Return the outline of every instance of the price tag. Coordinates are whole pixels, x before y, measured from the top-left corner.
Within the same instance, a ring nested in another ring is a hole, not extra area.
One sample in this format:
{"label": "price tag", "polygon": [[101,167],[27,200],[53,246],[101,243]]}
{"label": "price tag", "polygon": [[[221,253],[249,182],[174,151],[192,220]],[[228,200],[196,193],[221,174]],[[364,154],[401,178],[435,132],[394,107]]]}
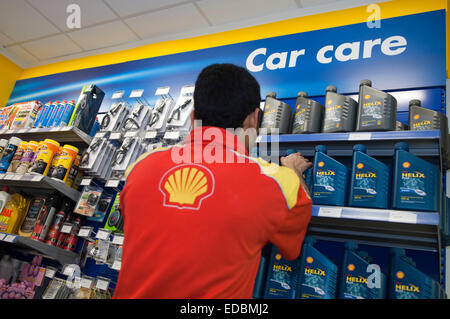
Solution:
{"label": "price tag", "polygon": [[33,177],[32,180],[32,181],[37,182],[41,181],[43,178],[43,176],[41,175],[37,175]]}
{"label": "price tag", "polygon": [[118,99],[122,98],[123,95],[125,91],[117,91],[113,93],[112,98],[113,99]]}
{"label": "price tag", "polygon": [[101,138],[105,137],[106,133],[107,132],[100,132],[96,133],[96,134],[94,138]]}
{"label": "price tag", "polygon": [[318,216],[323,217],[329,217],[336,218],[340,218],[342,213],[342,208],[328,207],[320,207],[319,209]]}
{"label": "price tag", "polygon": [[15,174],[14,174],[11,179],[14,180],[21,180],[23,175]]}
{"label": "price tag", "polygon": [[12,180],[13,175],[11,173],[7,173],[4,175],[4,179],[8,180]]}
{"label": "price tag", "polygon": [[166,132],[164,136],[164,139],[178,139],[180,136],[180,132],[178,131],[168,131],[170,132]]}
{"label": "price tag", "polygon": [[370,140],[371,138],[371,133],[369,132],[352,132],[354,133],[349,133],[348,139],[349,141],[354,140],[359,140],[357,141],[364,140]]}
{"label": "price tag", "polygon": [[133,137],[137,135],[138,131],[129,131],[125,133],[125,137]]}
{"label": "price tag", "polygon": [[81,281],[81,287],[90,289],[92,285],[92,281],[94,280],[87,278],[82,278]]}
{"label": "price tag", "polygon": [[75,267],[72,265],[68,265],[64,268],[63,273],[63,274],[68,276],[72,276],[75,271]]}
{"label": "price tag", "polygon": [[167,95],[169,93],[170,87],[160,87],[162,88],[158,88],[155,93],[155,95]]}
{"label": "price tag", "polygon": [[51,279],[54,278],[54,277],[56,273],[56,269],[50,268],[46,268],[45,274],[45,278],[46,277]]}
{"label": "price tag", "polygon": [[119,271],[121,268],[121,261],[117,260],[116,259],[111,267],[111,269],[113,269]]}
{"label": "price tag", "polygon": [[78,234],[78,237],[80,237],[84,238],[89,237],[92,231],[92,227],[88,227],[84,226],[85,227],[81,227]]}
{"label": "price tag", "polygon": [[106,280],[100,279],[97,278],[96,284],[96,288],[103,290],[107,291],[106,290],[108,289],[109,285],[110,282]]}
{"label": "price tag", "polygon": [[120,182],[120,180],[108,180],[105,185],[107,187],[118,187],[118,186]]}
{"label": "price tag", "polygon": [[4,241],[3,240],[6,236],[6,234],[0,234],[0,241]]}
{"label": "price tag", "polygon": [[124,240],[124,236],[122,235],[114,235],[114,237],[112,243],[115,244],[119,245],[123,245]]}
{"label": "price tag", "polygon": [[391,222],[408,223],[413,224],[417,224],[417,215],[414,213],[398,211],[391,211],[389,214],[389,221]]}
{"label": "price tag", "polygon": [[142,89],[138,89],[140,90],[133,90],[130,95],[129,97],[132,98],[137,98],[142,97],[144,90]]}
{"label": "price tag", "polygon": [[92,178],[87,178],[83,179],[80,183],[81,186],[89,186],[91,184],[92,180]]}
{"label": "price tag", "polygon": [[73,224],[63,224],[61,228],[61,233],[70,234],[72,230],[73,226]]}
{"label": "price tag", "polygon": [[191,85],[185,85],[187,86],[183,86],[183,88],[181,90],[180,95],[184,96],[187,95],[193,94],[195,89],[195,86]]}
{"label": "price tag", "polygon": [[113,132],[115,133],[111,133],[110,138],[112,140],[120,140],[122,136],[123,135],[119,132]]}
{"label": "price tag", "polygon": [[16,242],[17,238],[17,236],[15,235],[6,235],[6,237],[2,240],[6,242],[12,243]]}
{"label": "price tag", "polygon": [[108,240],[110,235],[110,231],[103,229],[99,229],[97,232],[96,237],[97,239]]}
{"label": "price tag", "polygon": [[151,132],[146,132],[145,137],[147,139],[151,139],[156,138],[157,134],[157,131],[149,131]]}

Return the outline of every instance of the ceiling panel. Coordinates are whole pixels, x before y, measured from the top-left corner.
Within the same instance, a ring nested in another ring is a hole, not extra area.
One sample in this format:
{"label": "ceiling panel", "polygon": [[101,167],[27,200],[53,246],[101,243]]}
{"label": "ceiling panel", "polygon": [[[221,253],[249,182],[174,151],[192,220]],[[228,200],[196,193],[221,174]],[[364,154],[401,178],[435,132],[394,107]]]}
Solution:
{"label": "ceiling panel", "polygon": [[193,4],[187,4],[176,7],[142,15],[124,20],[142,39],[161,36],[172,33],[173,34],[185,31],[188,31],[208,26],[207,22]]}
{"label": "ceiling panel", "polygon": [[73,54],[78,53],[82,51],[76,44],[65,35],[61,35],[63,34],[25,43],[21,45],[38,58],[42,60]]}
{"label": "ceiling panel", "polygon": [[122,44],[139,40],[133,32],[121,21],[112,22],[67,33],[71,38],[85,50],[90,50],[108,47]]}
{"label": "ceiling panel", "polygon": [[135,14],[157,9],[185,2],[188,2],[185,0],[105,0],[106,4],[107,3],[122,17]]}
{"label": "ceiling panel", "polygon": [[35,63],[39,61],[38,59],[29,53],[20,46],[19,45],[16,45],[8,47],[8,51],[13,54],[24,60],[25,62],[30,63]]}
{"label": "ceiling panel", "polygon": [[71,4],[77,4],[80,6],[81,16],[81,28],[96,24],[117,18],[113,11],[101,0],[29,0],[27,1],[49,19],[62,30],[65,31],[71,30],[67,26],[67,19],[71,13],[67,13],[67,7]]}
{"label": "ceiling panel", "polygon": [[295,1],[296,0],[272,0],[268,1],[254,0],[229,0],[225,1],[219,0],[201,0],[196,2],[214,26],[215,25],[222,24],[235,21],[248,19],[290,10],[295,9],[299,9]]}
{"label": "ceiling panel", "polygon": [[13,43],[14,43],[14,41],[3,33],[4,32],[0,32],[0,45],[5,46],[9,45]]}
{"label": "ceiling panel", "polygon": [[0,30],[8,36],[17,42],[24,41],[57,33],[58,29],[56,28],[28,4],[23,0],[1,0],[0,13]]}
{"label": "ceiling panel", "polygon": [[303,8],[304,7],[317,6],[324,5],[337,2],[339,0],[298,0],[298,2],[300,2]]}

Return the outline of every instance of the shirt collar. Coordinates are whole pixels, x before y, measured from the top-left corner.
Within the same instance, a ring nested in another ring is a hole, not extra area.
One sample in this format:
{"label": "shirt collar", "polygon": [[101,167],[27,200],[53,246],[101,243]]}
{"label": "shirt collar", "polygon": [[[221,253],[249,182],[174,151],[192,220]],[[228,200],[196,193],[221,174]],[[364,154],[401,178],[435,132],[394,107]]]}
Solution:
{"label": "shirt collar", "polygon": [[204,145],[212,143],[216,143],[221,145],[226,148],[230,149],[238,153],[248,156],[248,152],[244,144],[236,135],[229,131],[225,129],[219,127],[211,126],[200,126],[192,129],[190,133],[183,142],[183,144],[191,144],[196,142],[200,142]]}

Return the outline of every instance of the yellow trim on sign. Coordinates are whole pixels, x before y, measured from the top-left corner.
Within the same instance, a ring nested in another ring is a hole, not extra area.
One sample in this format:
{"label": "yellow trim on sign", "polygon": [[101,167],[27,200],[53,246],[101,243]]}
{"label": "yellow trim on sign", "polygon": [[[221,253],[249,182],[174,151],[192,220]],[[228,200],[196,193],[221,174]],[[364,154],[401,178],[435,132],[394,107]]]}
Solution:
{"label": "yellow trim on sign", "polygon": [[[24,70],[19,79],[24,79],[71,71],[108,65],[154,57],[238,43],[267,38],[329,28],[365,22],[370,15],[366,11],[366,6],[314,15],[301,17],[240,29],[196,37],[150,44],[131,49],[91,56],[29,68]],[[381,9],[381,19],[414,14],[442,9],[446,9],[449,1],[441,0],[424,1],[420,0],[394,0],[378,3]]]}

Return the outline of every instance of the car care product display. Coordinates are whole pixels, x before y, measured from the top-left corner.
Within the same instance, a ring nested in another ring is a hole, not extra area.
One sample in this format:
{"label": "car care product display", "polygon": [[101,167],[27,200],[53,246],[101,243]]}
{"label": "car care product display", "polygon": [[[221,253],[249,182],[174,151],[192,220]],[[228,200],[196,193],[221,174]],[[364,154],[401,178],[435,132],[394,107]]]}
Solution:
{"label": "car care product display", "polygon": [[45,204],[46,209],[40,211],[40,213],[37,218],[34,227],[33,231],[30,238],[36,240],[44,242],[47,237],[48,231],[59,208],[61,203],[61,196],[55,193],[49,197]]}
{"label": "car care product display", "polygon": [[321,132],[322,118],[323,110],[323,106],[319,103],[311,99],[307,99],[307,93],[302,91],[297,94],[296,105],[295,109],[293,122],[292,127],[292,134],[311,133],[317,133]]}
{"label": "car care product display", "polygon": [[12,130],[24,129],[28,128],[32,128],[35,121],[38,113],[42,106],[42,104],[38,101],[32,101],[28,102],[20,103],[15,104],[17,111],[13,120],[12,120],[9,128]]}
{"label": "car care product display", "polygon": [[129,110],[125,102],[116,102],[111,105],[109,110],[103,117],[101,123],[101,131],[119,131],[122,126],[125,119],[129,112]]}
{"label": "car care product display", "polygon": [[109,194],[110,193],[103,192],[101,195],[100,199],[93,215],[89,217],[88,218],[89,221],[99,222],[103,222],[105,218],[107,211],[110,206],[110,205],[113,200],[113,195]]}
{"label": "car care product display", "polygon": [[191,124],[190,115],[193,110],[194,104],[193,96],[195,87],[192,85],[186,85],[182,87],[179,96],[176,103],[168,116],[167,121],[167,126],[166,131],[178,131],[182,134],[187,135],[191,128]]}
{"label": "car care product display", "polygon": [[129,165],[136,161],[139,156],[145,151],[144,147],[140,138],[126,137],[123,141],[120,147],[115,151],[112,162],[112,172],[111,176],[114,178],[121,178],[124,174]]}
{"label": "car care product display", "polygon": [[[343,260],[341,268],[340,280],[338,298],[345,299],[385,299],[387,295],[387,276],[380,270],[378,265],[374,264],[374,270],[368,266],[372,264],[372,258],[364,251],[358,251],[358,245],[352,241],[347,241],[345,245]],[[373,273],[377,271],[380,273]]]}
{"label": "car care product display", "polygon": [[150,107],[141,103],[137,103],[133,108],[129,114],[125,119],[122,126],[122,130],[125,132],[132,131],[138,131],[142,129],[144,125],[148,120],[151,116],[152,111]]}
{"label": "car care product display", "polygon": [[391,248],[391,259],[389,285],[389,299],[436,299],[444,297],[444,293],[437,282],[430,278],[415,267],[415,262],[405,254],[405,250],[400,248]]}
{"label": "car care product display", "polygon": [[57,245],[57,241],[59,237],[62,226],[70,212],[71,212],[73,206],[70,200],[66,199],[63,199],[62,203],[60,208],[54,217],[47,234],[45,241],[45,243],[50,245],[55,246]]}
{"label": "car care product display", "polygon": [[11,115],[16,108],[14,105],[9,105],[11,106],[7,106],[0,108],[0,129],[9,129],[10,122],[9,119]]}
{"label": "car care product display", "polygon": [[390,168],[388,166],[372,157],[368,156],[366,147],[361,144],[356,144],[353,148],[353,158],[349,192],[349,200],[348,205],[358,207],[368,207],[386,209],[389,205],[389,199],[391,180]]}
{"label": "car care product display", "polygon": [[315,152],[313,166],[312,198],[314,204],[323,205],[328,205],[345,206],[347,199],[348,179],[349,175],[348,168],[336,160],[327,155],[327,147],[323,145],[317,145],[315,148]]}
{"label": "car care product display", "polygon": [[392,131],[396,129],[397,101],[392,95],[378,90],[372,87],[372,82],[369,80],[364,80],[360,82],[359,103],[356,127],[356,131]]}
{"label": "car care product display", "polygon": [[170,87],[165,87],[163,88],[158,88],[155,95],[159,97],[153,109],[153,111],[147,122],[145,129],[148,131],[155,131],[159,133],[165,132],[168,118],[169,114],[171,114],[173,109],[175,105],[175,101],[173,99],[169,94]]}
{"label": "car care product display", "polygon": [[439,211],[440,191],[440,173],[437,167],[427,161],[416,156],[409,152],[409,144],[404,142],[400,142],[395,144],[393,183],[392,200],[392,208],[397,209],[431,211]]}
{"label": "car care product display", "polygon": [[298,288],[296,296],[297,299],[334,299],[336,296],[336,289],[338,277],[338,268],[330,259],[317,250],[314,246],[315,238],[311,236],[305,237],[300,257],[300,271],[298,283]]}
{"label": "car care product display", "polygon": [[65,144],[61,149],[61,151],[58,156],[51,176],[57,179],[64,180],[62,181],[66,182],[69,175],[70,170],[74,163],[78,154],[79,150],[75,147],[71,145]]}
{"label": "car care product display", "polygon": [[13,193],[9,198],[0,214],[0,232],[11,234],[15,234],[20,226],[24,218],[28,208],[29,202],[27,198],[18,193]]}
{"label": "car care product display", "polygon": [[8,145],[8,140],[6,139],[0,139],[0,160],[3,156],[3,152]]}
{"label": "car care product display", "polygon": [[19,145],[22,141],[18,138],[16,137],[12,137],[9,139],[8,146],[3,150],[2,155],[0,161],[0,173],[6,173],[10,164]]}
{"label": "car care product display", "polygon": [[8,192],[8,187],[4,186],[0,192],[0,212],[3,211],[4,208],[6,204],[10,198],[10,194]]}
{"label": "car care product display", "polygon": [[40,215],[46,213],[41,211],[49,209],[46,204],[48,199],[44,196],[32,197],[28,211],[18,231],[19,236],[29,237],[31,236],[35,226],[38,216],[42,216]]}
{"label": "car care product display", "polygon": [[262,122],[260,126],[261,129],[265,129],[267,134],[289,134],[292,130],[291,131],[292,113],[292,107],[289,105],[281,101],[276,99],[276,92],[268,92],[266,95],[265,105],[264,106]]}
{"label": "car care product display", "polygon": [[87,134],[90,133],[96,118],[96,116],[99,110],[105,94],[100,88],[93,84],[83,87],[80,95],[74,109],[72,116],[68,125],[76,127]]}
{"label": "car care product display", "polygon": [[31,168],[31,172],[38,173],[43,175],[47,175],[50,168],[54,155],[58,152],[60,145],[58,142],[51,139],[45,139],[42,144],[39,148],[36,158]]}
{"label": "car care product display", "polygon": [[24,141],[21,141],[18,146],[14,154],[8,167],[7,172],[10,172],[15,173],[17,169],[20,164],[21,159],[27,147],[27,145],[28,143]]}
{"label": "car care product display", "polygon": [[36,152],[39,145],[40,144],[36,141],[30,141],[26,143],[26,147],[19,161],[19,164],[15,171],[15,172],[19,174],[23,174],[27,173],[28,169],[32,165],[35,152]]}
{"label": "car care product display", "polygon": [[91,186],[84,186],[81,196],[76,206],[75,205],[74,213],[80,214],[86,216],[93,216],[96,210],[100,200],[103,190],[101,187]]}
{"label": "car care product display", "polygon": [[294,299],[296,291],[298,276],[298,260],[290,261],[284,259],[280,253],[276,246],[272,245],[272,250],[270,258],[267,278],[265,286],[266,286],[265,290],[264,299]]}
{"label": "car care product display", "polygon": [[104,228],[113,232],[119,231],[119,232],[123,230],[123,220],[121,212],[120,203],[120,193],[117,193],[112,206],[106,223]]}
{"label": "car care product display", "polygon": [[328,86],[326,90],[322,131],[323,133],[346,132],[352,132],[355,128],[355,122],[358,109],[358,105],[356,101],[350,97],[342,95],[337,93],[337,88],[334,86]]}

